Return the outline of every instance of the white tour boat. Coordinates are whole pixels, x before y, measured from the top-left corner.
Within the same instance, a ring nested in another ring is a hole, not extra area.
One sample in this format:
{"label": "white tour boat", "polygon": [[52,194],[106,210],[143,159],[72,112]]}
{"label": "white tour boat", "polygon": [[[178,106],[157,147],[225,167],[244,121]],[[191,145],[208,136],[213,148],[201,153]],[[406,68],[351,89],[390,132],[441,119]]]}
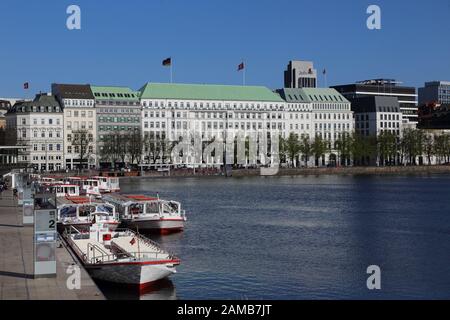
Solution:
{"label": "white tour boat", "polygon": [[119,182],[119,178],[117,177],[93,176],[95,177],[90,178],[99,181],[99,189],[101,193],[119,192],[120,191]]}
{"label": "white tour boat", "polygon": [[115,206],[123,225],[128,228],[141,230],[158,232],[164,234],[181,231],[183,230],[186,219],[185,211],[181,209],[181,204],[176,201],[163,200],[158,197],[150,197],[143,195],[132,195],[111,194],[103,196],[104,201]]}
{"label": "white tour boat", "polygon": [[89,231],[90,226],[94,223],[101,223],[107,226],[113,232],[120,224],[119,218],[113,205],[97,200],[93,200],[88,197],[61,197],[57,199],[57,214],[58,228],[61,232],[66,229],[70,228],[72,226],[76,227],[80,232]]}
{"label": "white tour boat", "polygon": [[57,197],[67,197],[65,196],[73,197],[80,196],[80,188],[79,186],[74,184],[60,183],[42,183],[42,188],[46,191],[50,192],[55,193]]}
{"label": "white tour boat", "polygon": [[70,183],[78,185],[81,189],[81,193],[89,196],[93,196],[97,198],[101,198],[100,185],[100,183],[98,179],[89,178],[83,177],[68,177],[66,180]]}
{"label": "white tour boat", "polygon": [[180,260],[175,256],[161,248],[158,244],[143,236],[130,230],[118,230],[111,232],[108,227],[104,227],[102,224],[96,223],[90,227],[89,233],[81,233],[73,227],[64,233],[64,237],[67,241],[69,245],[77,255],[93,278],[104,281],[122,284],[137,285],[142,289],[157,281],[165,278],[177,272],[175,267],[180,264]]}

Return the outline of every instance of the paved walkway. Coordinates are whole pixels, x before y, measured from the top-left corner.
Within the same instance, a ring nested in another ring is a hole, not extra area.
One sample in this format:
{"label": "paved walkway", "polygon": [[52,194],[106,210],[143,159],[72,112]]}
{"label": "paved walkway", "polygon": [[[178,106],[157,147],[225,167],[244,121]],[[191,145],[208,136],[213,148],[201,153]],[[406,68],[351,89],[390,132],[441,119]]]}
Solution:
{"label": "paved walkway", "polygon": [[33,249],[32,245],[33,233],[33,226],[22,227],[22,208],[17,207],[12,196],[12,192],[8,190],[3,193],[0,199],[0,300],[26,299],[27,300],[93,300],[106,299],[85,270],[81,268],[81,290],[69,290],[66,285],[66,281],[69,276],[66,272],[68,266],[79,263],[71,251],[63,246],[56,249],[57,267],[57,277],[48,279],[33,279],[32,275],[33,269]]}

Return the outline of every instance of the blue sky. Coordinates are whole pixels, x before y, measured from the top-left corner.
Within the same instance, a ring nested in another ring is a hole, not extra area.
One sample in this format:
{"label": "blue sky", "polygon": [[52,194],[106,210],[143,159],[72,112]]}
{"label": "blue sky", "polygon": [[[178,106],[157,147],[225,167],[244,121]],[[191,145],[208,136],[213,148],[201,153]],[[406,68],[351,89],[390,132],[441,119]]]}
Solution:
{"label": "blue sky", "polygon": [[[48,91],[52,82],[124,85],[137,89],[147,81],[169,82],[169,69],[161,67],[161,61],[168,56],[174,57],[174,82],[242,84],[242,74],[237,72],[237,66],[244,58],[247,65],[246,76],[247,84],[278,88],[283,86],[283,71],[290,59],[314,60],[317,70],[327,69],[328,85],[348,83],[375,77],[396,78],[408,85],[419,86],[429,80],[450,80],[450,0],[444,0],[369,0],[310,0],[130,0],[126,1],[78,0],[49,0],[31,1],[0,0],[0,39],[2,44],[0,52],[0,97],[30,96],[39,91]],[[66,8],[71,4],[80,5],[82,15],[82,30],[69,31],[66,27]],[[382,12],[382,29],[374,31],[366,29],[366,9],[371,4],[380,5]],[[22,83],[30,81],[30,90],[24,93]],[[325,84],[321,75],[319,85]]]}

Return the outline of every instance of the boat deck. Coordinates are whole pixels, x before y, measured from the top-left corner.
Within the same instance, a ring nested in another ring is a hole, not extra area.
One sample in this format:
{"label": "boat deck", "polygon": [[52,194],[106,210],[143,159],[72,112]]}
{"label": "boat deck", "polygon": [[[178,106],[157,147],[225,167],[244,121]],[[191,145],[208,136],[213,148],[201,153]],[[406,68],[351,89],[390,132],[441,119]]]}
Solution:
{"label": "boat deck", "polygon": [[125,237],[113,238],[112,243],[122,250],[129,253],[133,253],[133,256],[140,259],[153,260],[165,260],[170,259],[170,254],[169,254],[160,248],[150,242],[145,241],[141,239],[135,238],[136,242],[132,244],[133,236],[123,236]]}
{"label": "boat deck", "polygon": [[[146,241],[130,235],[131,236],[120,236],[111,240],[111,245],[114,246],[122,252],[131,256],[137,259],[143,259],[148,261],[153,260],[167,260],[171,259],[171,255],[149,241]],[[95,257],[98,262],[109,262],[116,261],[117,255],[113,254],[110,248],[108,248],[103,244],[97,241],[89,239],[77,239],[73,241],[81,254],[86,257],[88,263],[92,263],[91,259]],[[90,250],[90,246],[94,246],[101,250]]]}

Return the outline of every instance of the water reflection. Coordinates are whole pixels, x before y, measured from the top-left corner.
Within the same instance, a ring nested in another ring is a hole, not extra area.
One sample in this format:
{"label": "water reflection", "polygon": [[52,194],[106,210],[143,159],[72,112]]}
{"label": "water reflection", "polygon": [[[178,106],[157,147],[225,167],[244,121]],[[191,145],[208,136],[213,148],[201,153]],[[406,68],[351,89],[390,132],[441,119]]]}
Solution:
{"label": "water reflection", "polygon": [[[230,179],[217,178],[155,179],[125,179],[120,182],[123,191],[153,195],[157,193],[163,198],[179,200],[187,211],[186,230],[181,233],[161,236],[152,234],[148,236],[179,257],[181,262],[171,280],[177,288],[176,299],[374,299],[407,298],[450,299],[450,276],[448,267],[450,262],[450,199],[448,195],[450,175],[403,177],[360,177],[344,176],[248,178]],[[382,268],[383,283],[381,292],[370,292],[366,286],[366,267],[374,263]],[[142,295],[149,298],[163,297],[169,299],[176,294],[164,288]],[[113,289],[112,296],[118,299],[137,299],[141,296]]]}
{"label": "water reflection", "polygon": [[177,299],[175,287],[173,283],[170,279],[164,279],[154,283],[150,286],[144,289],[140,289],[136,286],[120,285],[113,283],[101,281],[96,281],[96,283],[101,290],[107,300],[175,300]]}

